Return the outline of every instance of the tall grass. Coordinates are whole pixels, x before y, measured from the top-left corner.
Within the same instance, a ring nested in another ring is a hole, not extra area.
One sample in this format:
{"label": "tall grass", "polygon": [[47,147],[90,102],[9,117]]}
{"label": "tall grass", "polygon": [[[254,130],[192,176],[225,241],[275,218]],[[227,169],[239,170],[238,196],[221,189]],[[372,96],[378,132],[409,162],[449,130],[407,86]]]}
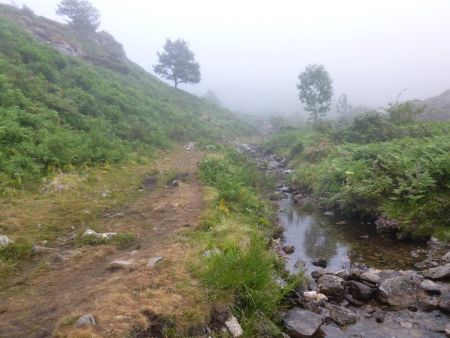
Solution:
{"label": "tall grass", "polygon": [[205,182],[216,189],[218,195],[214,200],[210,215],[204,220],[203,231],[196,232],[196,242],[201,244],[201,258],[195,269],[197,275],[207,288],[212,301],[226,301],[232,303],[236,314],[243,319],[252,317],[256,311],[260,311],[270,317],[279,307],[283,298],[300,279],[294,277],[290,284],[284,288],[277,285],[276,278],[282,273],[283,264],[269,248],[269,244],[273,229],[270,222],[271,210],[265,201],[260,198],[258,194],[266,184],[257,171],[253,163],[241,155],[234,152],[227,152],[224,157],[208,157],[200,164],[200,175]]}

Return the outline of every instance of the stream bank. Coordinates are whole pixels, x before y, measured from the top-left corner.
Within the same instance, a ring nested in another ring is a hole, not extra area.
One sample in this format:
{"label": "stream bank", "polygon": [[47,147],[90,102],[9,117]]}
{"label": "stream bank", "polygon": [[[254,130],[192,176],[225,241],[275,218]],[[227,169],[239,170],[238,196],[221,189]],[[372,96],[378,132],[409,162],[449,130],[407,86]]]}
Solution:
{"label": "stream bank", "polygon": [[287,177],[293,171],[287,168],[287,161],[274,155],[265,155],[248,145],[241,145],[240,150],[250,155],[265,172],[276,179],[277,189],[270,198],[278,203],[278,218],[283,234],[279,242],[275,241],[275,250],[286,259],[286,269],[292,272],[303,271],[310,281],[297,290],[288,301],[290,309],[283,316],[284,326],[292,337],[439,337],[450,337],[449,315],[450,311],[450,255],[448,246],[432,238],[426,244],[398,240],[394,234],[377,232],[374,224],[345,219],[328,210],[306,208],[301,204],[312,201],[287,184]]}

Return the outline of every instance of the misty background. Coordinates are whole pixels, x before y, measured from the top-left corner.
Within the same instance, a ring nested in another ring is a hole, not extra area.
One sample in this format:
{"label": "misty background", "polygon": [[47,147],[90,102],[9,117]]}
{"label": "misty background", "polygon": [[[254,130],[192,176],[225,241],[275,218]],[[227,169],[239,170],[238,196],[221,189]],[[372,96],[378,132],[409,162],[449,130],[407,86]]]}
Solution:
{"label": "misty background", "polygon": [[[298,74],[310,63],[324,64],[334,81],[335,99],[343,93],[347,94],[351,103],[378,107],[395,100],[401,90],[407,88],[400,99],[421,99],[436,95],[450,87],[450,0],[421,1],[417,0],[381,1],[324,1],[243,1],[231,0],[223,1],[199,0],[129,1],[90,0],[101,13],[101,30],[106,30],[122,43],[129,58],[153,74],[152,66],[157,63],[157,51],[161,51],[166,38],[182,38],[188,41],[201,67],[202,81],[197,85],[180,85],[181,89],[200,95],[212,89],[226,107],[248,113],[291,113],[301,110],[296,87]],[[17,6],[26,5],[39,15],[62,21],[54,12],[60,0],[15,0]]]}

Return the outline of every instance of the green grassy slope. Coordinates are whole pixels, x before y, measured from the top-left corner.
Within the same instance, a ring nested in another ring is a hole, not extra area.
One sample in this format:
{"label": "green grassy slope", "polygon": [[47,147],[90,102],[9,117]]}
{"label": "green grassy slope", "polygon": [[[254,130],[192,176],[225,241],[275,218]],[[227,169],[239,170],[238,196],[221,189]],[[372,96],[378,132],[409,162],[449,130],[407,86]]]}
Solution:
{"label": "green grassy slope", "polygon": [[[228,111],[188,93],[173,89],[128,60],[117,42],[106,33],[97,33],[91,37],[79,36],[64,25],[36,16],[31,12],[0,4],[0,191],[10,187],[20,187],[36,181],[53,170],[107,162],[118,162],[132,156],[146,156],[156,149],[167,147],[176,142],[194,141],[205,144],[250,131],[248,126]],[[65,46],[75,46],[81,57],[65,56],[50,45],[54,43]]]}
{"label": "green grassy slope", "polygon": [[[300,188],[316,197],[324,207],[334,209],[349,216],[369,219],[381,215],[398,222],[400,229],[415,236],[428,236],[433,234],[450,241],[450,122],[426,122],[418,121],[394,122],[391,114],[387,116],[372,114],[357,118],[351,126],[340,128],[286,130],[275,135],[264,146],[267,151],[277,153],[290,159],[290,166],[297,170],[292,176],[292,181]],[[407,111],[408,106],[404,104],[393,106]]]}

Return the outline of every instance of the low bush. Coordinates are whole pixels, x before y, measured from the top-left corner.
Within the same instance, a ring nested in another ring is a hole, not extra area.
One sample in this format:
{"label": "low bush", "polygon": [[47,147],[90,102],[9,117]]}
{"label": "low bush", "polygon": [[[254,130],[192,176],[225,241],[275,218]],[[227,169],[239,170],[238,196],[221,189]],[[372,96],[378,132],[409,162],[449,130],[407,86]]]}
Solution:
{"label": "low bush", "polygon": [[[403,231],[416,236],[428,236],[434,233],[445,234],[448,227],[450,190],[450,122],[411,122],[409,106],[393,105],[387,110],[391,115],[370,114],[356,118],[352,126],[333,130],[324,134],[315,132],[315,136],[303,130],[291,131],[274,137],[265,147],[277,150],[281,139],[298,139],[306,146],[291,164],[295,166],[296,172],[292,176],[293,182],[305,191],[313,194],[326,208],[333,208],[349,216],[369,219],[381,214],[399,221]],[[290,145],[279,153],[288,151],[293,148],[293,143],[285,143]]]}

